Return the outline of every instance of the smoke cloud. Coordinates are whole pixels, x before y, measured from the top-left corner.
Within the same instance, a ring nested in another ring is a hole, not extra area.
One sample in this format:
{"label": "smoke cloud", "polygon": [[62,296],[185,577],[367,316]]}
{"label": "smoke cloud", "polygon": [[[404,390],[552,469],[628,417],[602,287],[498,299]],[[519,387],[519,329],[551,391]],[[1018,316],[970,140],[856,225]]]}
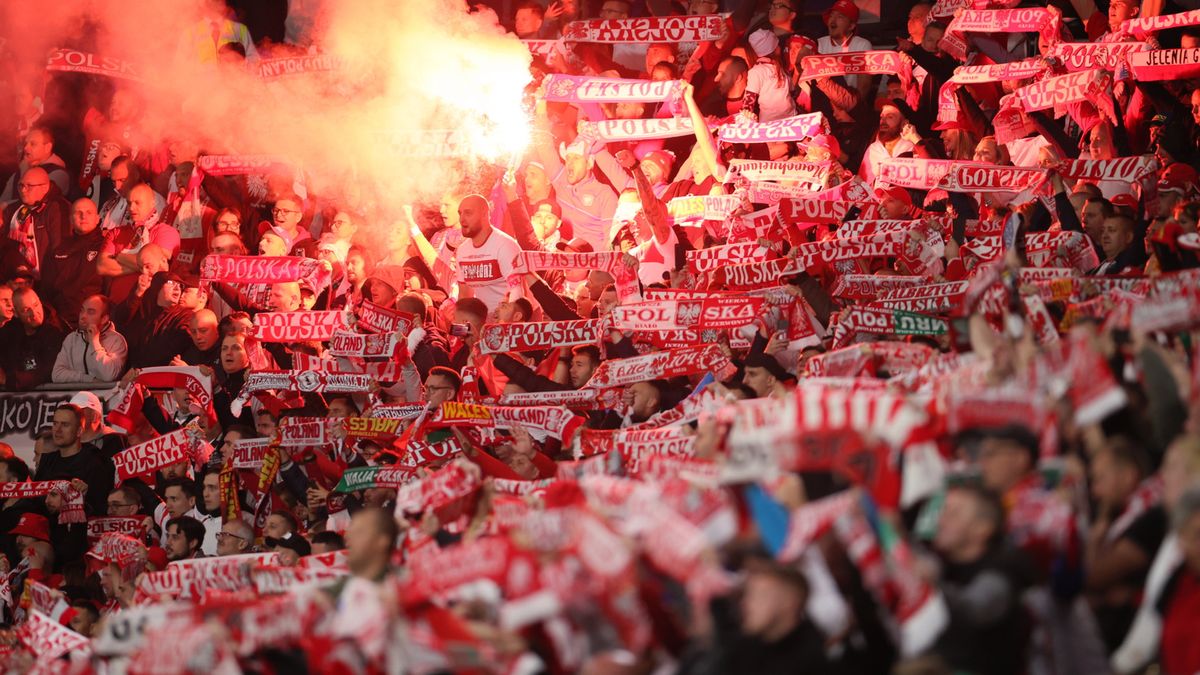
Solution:
{"label": "smoke cloud", "polygon": [[[470,12],[462,0],[330,0],[314,21],[314,50],[338,65],[335,69],[264,77],[252,62],[242,66],[202,59],[205,41],[212,45],[210,23],[224,3],[205,0],[88,0],[64,3],[0,2],[0,25],[7,26],[6,46],[15,80],[36,91],[49,53],[59,46],[130,61],[137,73],[146,108],[139,129],[150,137],[191,137],[208,154],[266,154],[283,156],[301,169],[311,193],[356,203],[378,222],[397,218],[401,203],[433,199],[463,178],[507,161],[528,142],[521,95],[529,79],[529,53],[515,37],[506,34],[491,11]],[[447,158],[468,148],[470,157]]]}

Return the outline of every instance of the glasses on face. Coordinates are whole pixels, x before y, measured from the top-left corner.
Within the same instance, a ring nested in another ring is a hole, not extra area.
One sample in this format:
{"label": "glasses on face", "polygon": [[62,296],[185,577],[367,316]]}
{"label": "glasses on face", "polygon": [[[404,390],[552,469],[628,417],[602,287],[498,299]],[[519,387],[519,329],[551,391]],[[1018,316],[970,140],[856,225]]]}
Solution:
{"label": "glasses on face", "polygon": [[113,502],[108,502],[107,505],[109,509],[122,508],[132,506],[135,504],[131,503]]}
{"label": "glasses on face", "polygon": [[299,211],[280,208],[274,208],[272,211],[273,214],[277,216],[281,215],[296,214],[302,213]]}
{"label": "glasses on face", "polygon": [[23,190],[27,190],[37,188],[44,187],[48,185],[48,183],[37,183],[33,184],[27,183],[19,183],[19,189]]}
{"label": "glasses on face", "polygon": [[181,286],[178,282],[169,280],[164,283],[164,287],[169,288],[181,288]]}
{"label": "glasses on face", "polygon": [[232,538],[240,540],[245,540],[245,538],[232,533],[221,531],[216,534],[218,539],[223,539]]}
{"label": "glasses on face", "polygon": [[425,387],[426,391],[430,392],[437,391],[452,391],[455,389],[453,386],[445,385],[431,385]]}

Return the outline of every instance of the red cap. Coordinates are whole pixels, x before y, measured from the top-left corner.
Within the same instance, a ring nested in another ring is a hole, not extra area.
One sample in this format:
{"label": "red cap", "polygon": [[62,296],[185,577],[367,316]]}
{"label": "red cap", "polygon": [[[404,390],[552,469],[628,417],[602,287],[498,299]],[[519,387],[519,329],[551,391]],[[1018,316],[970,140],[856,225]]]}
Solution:
{"label": "red cap", "polygon": [[836,138],[829,134],[818,134],[811,139],[807,145],[828,150],[835,160],[841,155],[841,150],[840,145]]}
{"label": "red cap", "polygon": [[837,12],[848,18],[852,23],[857,23],[859,18],[859,9],[852,0],[838,0],[822,14],[824,22],[828,22],[830,16],[833,12]]}
{"label": "red cap", "polygon": [[43,541],[49,542],[50,538],[49,527],[48,521],[46,517],[35,513],[23,513],[15,526],[8,533],[15,536],[22,535],[28,536]]}
{"label": "red cap", "polygon": [[886,189],[878,188],[876,192],[877,197],[882,201],[889,199],[894,199],[902,202],[907,206],[912,206],[912,201],[911,196],[905,188],[898,186],[892,186]]}
{"label": "red cap", "polygon": [[1132,193],[1125,192],[1114,196],[1109,202],[1114,206],[1121,206],[1136,209],[1138,204],[1137,200]]}
{"label": "red cap", "polygon": [[1186,194],[1195,191],[1198,180],[1197,170],[1189,165],[1181,162],[1177,162],[1168,166],[1161,172],[1157,185],[1157,190],[1161,192],[1166,191],[1178,191]]}
{"label": "red cap", "polygon": [[649,161],[657,165],[661,171],[664,181],[670,178],[674,157],[666,151],[662,150],[655,150],[645,154],[642,158],[642,161]]}
{"label": "red cap", "polygon": [[169,560],[165,549],[159,546],[152,546],[147,549],[147,561],[154,566],[156,570],[160,571],[165,570],[168,565]]}

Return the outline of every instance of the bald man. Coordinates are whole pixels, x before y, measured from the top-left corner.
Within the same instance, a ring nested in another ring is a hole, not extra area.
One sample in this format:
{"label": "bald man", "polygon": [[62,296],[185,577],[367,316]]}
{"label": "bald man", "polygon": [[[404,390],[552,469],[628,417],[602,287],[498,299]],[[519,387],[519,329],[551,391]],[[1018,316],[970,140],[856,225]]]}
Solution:
{"label": "bald man", "polygon": [[17,182],[18,200],[10,204],[3,210],[2,231],[5,236],[17,242],[24,257],[34,268],[41,270],[50,254],[66,237],[69,225],[71,207],[43,168],[33,168],[26,171]]}
{"label": "bald man", "polygon": [[99,216],[94,202],[87,198],[80,198],[72,204],[70,234],[51,253],[42,271],[42,287],[44,300],[55,308],[60,316],[73,327],[75,327],[83,300],[88,297],[101,292],[101,279],[97,270],[96,261],[105,247],[105,239],[99,225]]}
{"label": "bald man", "polygon": [[464,240],[455,255],[458,264],[457,277],[460,297],[475,297],[483,301],[490,311],[494,312],[503,300],[512,301],[523,296],[523,289],[520,260],[521,250],[517,241],[507,234],[492,227],[490,219],[490,205],[484,197],[474,194],[463,198],[458,207],[459,220]]}
{"label": "bald man", "polygon": [[205,365],[213,366],[218,359],[220,350],[219,343],[220,333],[218,327],[218,317],[214,312],[208,309],[200,309],[195,312],[188,325],[188,333],[192,341],[192,345],[179,355],[175,356],[168,365],[174,366]]}
{"label": "bald man", "polygon": [[103,276],[116,276],[141,273],[137,255],[144,246],[151,243],[161,247],[169,258],[174,256],[180,245],[180,235],[171,225],[159,221],[164,202],[149,185],[141,183],[131,189],[129,199],[129,210],[133,224],[119,227],[110,239],[98,264],[99,273]]}
{"label": "bald man", "polygon": [[272,284],[268,297],[268,310],[275,312],[289,312],[301,310],[302,293],[298,282],[281,282]]}

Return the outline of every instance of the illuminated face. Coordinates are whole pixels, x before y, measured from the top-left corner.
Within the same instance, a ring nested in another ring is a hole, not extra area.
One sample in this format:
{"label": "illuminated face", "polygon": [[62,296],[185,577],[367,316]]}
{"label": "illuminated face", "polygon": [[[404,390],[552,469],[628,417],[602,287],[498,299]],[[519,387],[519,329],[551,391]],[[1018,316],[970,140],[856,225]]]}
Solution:
{"label": "illuminated face", "polygon": [[1128,0],[1115,0],[1109,4],[1108,14],[1110,31],[1114,30],[1118,27],[1125,21],[1136,16],[1139,10],[1138,6]]}
{"label": "illuminated face", "polygon": [[169,560],[180,560],[188,558],[191,554],[190,546],[189,542],[177,524],[168,525],[166,543],[165,549]]}
{"label": "illuminated face", "polygon": [[523,39],[533,37],[539,30],[543,22],[543,17],[539,13],[532,9],[520,9],[516,12],[514,28],[517,36]]}
{"label": "illuminated face", "polygon": [[108,321],[108,317],[104,312],[104,307],[101,301],[93,297],[85,300],[81,306],[79,317],[79,327],[101,328]]}
{"label": "illuminated face", "polygon": [[879,128],[880,136],[886,138],[893,138],[899,135],[904,119],[899,110],[893,106],[887,105],[881,110]]}
{"label": "illuminated face", "polygon": [[849,37],[855,25],[850,19],[840,12],[834,11],[829,14],[826,24],[831,39],[837,41],[844,40]]}
{"label": "illuminated face", "polygon": [[666,177],[660,165],[656,162],[644,158],[640,163],[641,168],[651,185],[658,185],[665,182]]}
{"label": "illuminated face", "polygon": [[284,256],[288,253],[286,243],[279,235],[269,231],[264,233],[260,241],[259,248],[260,255],[265,256]]}
{"label": "illuminated face", "polygon": [[350,241],[357,232],[357,226],[353,221],[349,214],[339,211],[331,222],[330,230],[334,236],[343,241]]}
{"label": "illuminated face", "polygon": [[182,287],[177,281],[169,280],[163,284],[158,293],[157,302],[161,307],[171,307],[178,304],[182,295]]}
{"label": "illuminated face", "polygon": [[526,168],[524,179],[526,196],[532,200],[542,199],[549,191],[549,181],[545,171],[540,165],[531,165]]}
{"label": "illuminated face", "polygon": [[442,196],[440,207],[440,213],[447,227],[455,227],[459,225],[458,206],[461,200],[461,196],[448,192]]}
{"label": "illuminated face", "polygon": [[18,184],[18,191],[23,204],[32,206],[43,200],[49,191],[50,181],[47,173],[41,169],[34,169],[25,172],[20,178]]}
{"label": "illuminated face", "polygon": [[0,325],[12,319],[15,313],[13,301],[13,289],[3,284],[0,288]]}
{"label": "illuminated face", "polygon": [[272,212],[274,224],[288,232],[293,232],[297,227],[302,216],[302,212],[299,204],[292,200],[288,199],[276,201]]}
{"label": "illuminated face", "polygon": [[235,255],[244,253],[244,249],[239,238],[235,235],[230,233],[224,233],[214,237],[210,243],[210,252],[216,254],[231,255]]}
{"label": "illuminated face", "polygon": [[216,343],[219,336],[218,324],[207,315],[203,313],[194,316],[189,323],[188,333],[198,350],[205,351],[212,348]]}
{"label": "illuminated face", "polygon": [[53,153],[53,145],[48,135],[38,129],[30,132],[26,137],[23,146],[23,159],[30,166],[36,166],[41,164],[48,160]]}
{"label": "illuminated face", "polygon": [[475,197],[464,199],[459,203],[458,212],[461,229],[464,237],[473,238],[481,234],[487,224],[488,214],[487,203],[481,198]]}
{"label": "illuminated face", "polygon": [[273,311],[280,311],[285,312],[296,311],[300,305],[301,294],[298,285],[294,283],[277,283],[272,285],[271,289],[268,296],[268,307]]}
{"label": "illuminated face", "polygon": [[110,174],[110,178],[113,182],[116,191],[123,194],[129,177],[129,171],[127,162],[123,162],[113,167]]}
{"label": "illuminated face", "polygon": [[1196,88],[1192,93],[1190,99],[1190,107],[1194,122],[1198,125],[1200,125],[1200,88]]}
{"label": "illuminated face", "polygon": [[223,233],[240,234],[241,224],[237,214],[230,212],[224,212],[219,217],[215,225],[215,231],[219,234]]}
{"label": "illuminated face", "polygon": [[604,19],[624,19],[629,17],[629,5],[622,0],[607,0],[602,6],[599,13],[599,18]]}
{"label": "illuminated face", "polygon": [[650,72],[653,67],[661,62],[675,63],[675,57],[670,47],[663,44],[653,44],[647,49],[645,63],[645,72]]}
{"label": "illuminated face", "polygon": [[227,373],[235,373],[247,367],[249,362],[244,343],[244,337],[239,335],[231,335],[223,338],[220,353],[220,362],[223,370]]}
{"label": "illuminated face", "polygon": [[425,384],[423,397],[425,402],[434,407],[440,406],[443,403],[453,399],[456,394],[456,390],[452,381],[445,377],[435,373],[427,377]]}
{"label": "illuminated face", "polygon": [[154,191],[148,186],[142,185],[134,188],[131,192],[129,199],[129,211],[135,223],[143,223],[149,219],[155,212],[155,206]]}
{"label": "illuminated face", "polygon": [[1106,124],[1098,124],[1090,131],[1089,142],[1089,148],[1092,159],[1111,159],[1114,157],[1113,146],[1111,139],[1111,132]]}
{"label": "illuminated face", "polygon": [[84,198],[76,201],[72,209],[72,226],[75,233],[81,235],[85,235],[90,233],[95,230],[99,223],[99,217],[97,209],[94,203],[89,199]]}
{"label": "illuminated face", "polygon": [[572,358],[568,373],[571,385],[577,388],[582,388],[591,377],[597,365],[588,354],[576,354]]}
{"label": "illuminated face", "polygon": [[994,164],[998,161],[999,157],[997,144],[994,140],[986,139],[979,142],[975,149],[973,158],[975,162]]}
{"label": "illuminated face", "polygon": [[357,284],[365,280],[365,259],[358,253],[352,253],[347,257],[345,269],[346,279],[352,284]]}
{"label": "illuminated face", "polygon": [[791,6],[790,2],[783,0],[776,0],[769,6],[768,15],[768,19],[772,26],[790,31],[792,26],[792,22],[796,15]]}
{"label": "illuminated face", "polygon": [[550,204],[543,203],[539,205],[537,209],[531,217],[531,221],[535,234],[540,240],[544,241],[558,230],[562,220],[554,213]]}
{"label": "illuminated face", "polygon": [[907,22],[907,28],[909,35],[909,39],[916,44],[922,44],[924,38],[926,19],[930,10],[930,5],[917,4],[910,9]]}
{"label": "illuminated face", "polygon": [[44,309],[39,297],[34,292],[25,292],[15,296],[14,303],[15,313],[25,327],[31,331],[40,327],[44,321]]}
{"label": "illuminated face", "polygon": [[1100,245],[1106,258],[1110,260],[1114,258],[1132,242],[1132,233],[1126,225],[1124,219],[1110,218],[1105,220],[1101,230]]}
{"label": "illuminated face", "polygon": [[572,153],[567,155],[564,161],[564,165],[566,173],[566,177],[569,184],[573,185],[577,184],[585,179],[590,169],[588,158],[581,154]]}
{"label": "illuminated face", "polygon": [[174,485],[167,488],[164,495],[167,510],[172,517],[176,518],[184,515],[194,507],[194,499],[184,491],[182,487]]}
{"label": "illuminated face", "polygon": [[214,512],[220,507],[219,476],[215,473],[209,473],[205,475],[203,482],[203,498],[205,509],[210,512]]}

